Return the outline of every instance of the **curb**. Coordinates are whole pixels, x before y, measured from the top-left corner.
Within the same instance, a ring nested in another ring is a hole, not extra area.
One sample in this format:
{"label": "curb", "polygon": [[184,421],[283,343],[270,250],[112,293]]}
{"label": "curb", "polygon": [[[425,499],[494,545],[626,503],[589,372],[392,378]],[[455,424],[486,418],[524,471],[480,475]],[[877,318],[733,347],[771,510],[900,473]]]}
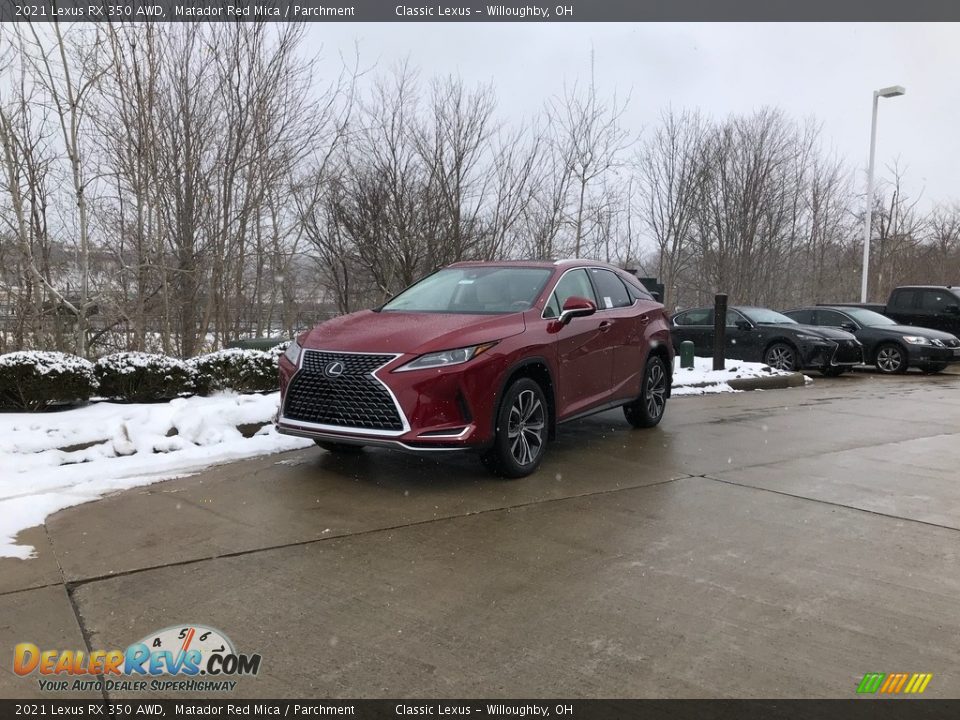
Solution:
{"label": "curb", "polygon": [[794,387],[803,387],[806,383],[805,377],[802,373],[794,372],[787,375],[778,375],[766,377],[732,379],[726,382],[732,388],[736,390],[747,391],[755,390],[782,389]]}

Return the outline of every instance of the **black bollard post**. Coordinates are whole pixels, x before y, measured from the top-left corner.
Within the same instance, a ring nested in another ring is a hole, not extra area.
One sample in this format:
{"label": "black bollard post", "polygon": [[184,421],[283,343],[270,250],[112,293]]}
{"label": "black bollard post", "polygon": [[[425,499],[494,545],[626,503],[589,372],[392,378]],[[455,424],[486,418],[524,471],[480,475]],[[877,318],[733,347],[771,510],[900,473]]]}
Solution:
{"label": "black bollard post", "polygon": [[713,371],[725,369],[725,336],[727,305],[727,294],[716,294],[715,299],[714,335],[713,352]]}

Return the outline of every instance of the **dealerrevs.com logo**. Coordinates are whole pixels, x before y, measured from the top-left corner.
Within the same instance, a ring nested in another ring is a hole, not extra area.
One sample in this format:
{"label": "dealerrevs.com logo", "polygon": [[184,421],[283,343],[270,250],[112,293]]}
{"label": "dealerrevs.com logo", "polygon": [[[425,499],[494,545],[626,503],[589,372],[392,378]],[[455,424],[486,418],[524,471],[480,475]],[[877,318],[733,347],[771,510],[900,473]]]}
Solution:
{"label": "dealerrevs.com logo", "polygon": [[239,676],[256,676],[260,670],[261,656],[257,654],[239,654],[226,636],[216,629],[200,625],[172,626],[151,634],[122,650],[118,649],[93,651],[75,650],[40,649],[36,644],[27,642],[17,644],[14,649],[14,673],[24,677],[37,674],[40,689],[44,691],[110,690],[115,691],[232,691],[237,686]]}

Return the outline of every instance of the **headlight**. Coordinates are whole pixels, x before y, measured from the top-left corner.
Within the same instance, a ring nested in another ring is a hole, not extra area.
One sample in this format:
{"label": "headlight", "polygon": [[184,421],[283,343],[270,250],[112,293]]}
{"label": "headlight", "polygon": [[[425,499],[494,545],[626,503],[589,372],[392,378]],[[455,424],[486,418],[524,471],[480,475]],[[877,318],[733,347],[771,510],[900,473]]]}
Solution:
{"label": "headlight", "polygon": [[945,345],[941,340],[937,338],[934,338],[930,340],[932,344],[939,347],[945,347]]}
{"label": "headlight", "polygon": [[290,342],[290,344],[284,353],[284,357],[295,366],[298,364],[299,357],[302,349],[296,339],[295,339]]}
{"label": "headlight", "polygon": [[465,363],[493,347],[497,342],[492,342],[468,347],[425,354],[396,369],[395,372],[399,372],[443,367]]}
{"label": "headlight", "polygon": [[795,337],[799,340],[803,341],[822,342],[824,341],[824,338],[816,336],[799,333]]}
{"label": "headlight", "polygon": [[917,336],[903,336],[903,340],[908,343],[914,345],[930,345],[932,344],[928,338]]}

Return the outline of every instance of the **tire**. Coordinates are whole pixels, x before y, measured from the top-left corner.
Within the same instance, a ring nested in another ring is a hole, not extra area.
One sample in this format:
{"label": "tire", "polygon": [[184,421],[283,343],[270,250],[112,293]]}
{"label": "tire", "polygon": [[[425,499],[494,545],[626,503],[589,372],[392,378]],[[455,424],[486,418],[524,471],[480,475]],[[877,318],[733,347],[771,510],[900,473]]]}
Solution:
{"label": "tire", "polygon": [[775,342],[768,347],[764,353],[764,362],[771,367],[779,370],[792,371],[797,370],[799,365],[795,348],[791,345],[785,342]]}
{"label": "tire", "polygon": [[884,374],[903,374],[908,368],[907,354],[904,349],[899,345],[895,343],[884,343],[877,348],[876,354],[874,360],[878,371]]}
{"label": "tire", "polygon": [[486,467],[500,476],[513,479],[528,476],[538,468],[545,454],[549,431],[549,411],[545,395],[539,384],[530,378],[520,378],[510,385],[503,397],[497,416],[494,444],[481,458]]}
{"label": "tire", "polygon": [[340,455],[357,455],[363,452],[364,446],[316,439],[314,441],[317,446],[333,454]]}
{"label": "tire", "polygon": [[636,400],[623,406],[624,415],[628,423],[635,428],[647,428],[655,426],[660,422],[664,414],[667,398],[668,376],[664,362],[659,356],[651,356],[647,362],[642,383],[641,396]]}
{"label": "tire", "polygon": [[844,367],[830,366],[822,369],[821,371],[824,376],[831,377],[837,377],[845,373],[848,369]]}
{"label": "tire", "polygon": [[925,374],[934,374],[939,373],[943,371],[947,368],[947,363],[934,363],[923,367],[922,366],[921,371]]}

